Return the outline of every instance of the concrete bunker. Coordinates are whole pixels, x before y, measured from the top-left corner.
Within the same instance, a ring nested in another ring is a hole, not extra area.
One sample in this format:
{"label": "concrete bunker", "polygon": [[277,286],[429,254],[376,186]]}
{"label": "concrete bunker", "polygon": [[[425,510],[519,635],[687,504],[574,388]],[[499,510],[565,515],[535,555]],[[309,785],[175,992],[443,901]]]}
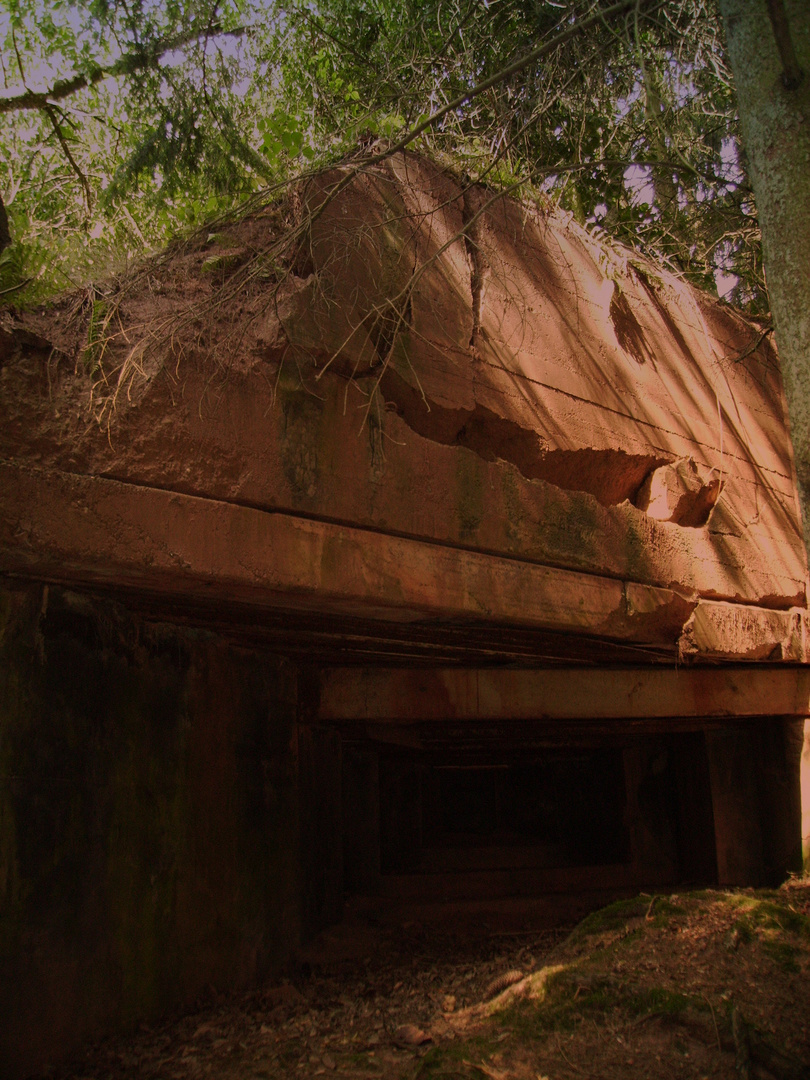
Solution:
{"label": "concrete bunker", "polygon": [[[339,916],[346,896],[453,903],[529,895],[776,883],[801,866],[800,761],[808,700],[806,565],[777,356],[741,316],[663,272],[604,245],[553,212],[496,199],[468,237],[460,182],[417,155],[398,155],[335,191],[345,169],[314,179],[292,203],[199,237],[134,280],[110,284],[94,301],[105,333],[93,338],[76,297],[37,312],[4,312],[0,329],[0,968],[0,1055],[14,1078],[41,1070],[90,1039],[189,1002],[207,986],[242,987],[281,967],[307,937]],[[305,247],[284,248],[283,237],[304,232]]]}

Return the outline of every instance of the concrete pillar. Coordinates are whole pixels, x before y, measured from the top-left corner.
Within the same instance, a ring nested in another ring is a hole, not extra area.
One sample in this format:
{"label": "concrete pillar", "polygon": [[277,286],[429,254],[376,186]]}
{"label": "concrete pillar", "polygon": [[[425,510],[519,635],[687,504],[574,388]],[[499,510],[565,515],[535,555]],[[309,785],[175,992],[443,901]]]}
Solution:
{"label": "concrete pillar", "polygon": [[804,727],[803,750],[801,760],[801,801],[802,823],[802,841],[803,861],[805,872],[810,873],[810,719],[805,719]]}
{"label": "concrete pillar", "polygon": [[343,844],[344,876],[347,892],[374,895],[380,890],[379,755],[371,747],[354,745],[343,748]]}
{"label": "concrete pillar", "polygon": [[636,742],[625,750],[623,755],[627,794],[626,821],[629,830],[634,870],[637,880],[647,887],[652,883],[675,884],[678,880],[678,863],[676,825],[677,806],[671,764],[666,739],[648,739]]}
{"label": "concrete pillar", "polygon": [[712,791],[719,884],[723,886],[753,886],[779,883],[791,872],[798,872],[801,864],[800,848],[801,814],[799,763],[802,742],[801,722],[791,717],[769,717],[743,724],[730,724],[726,727],[705,732]]}
{"label": "concrete pillar", "polygon": [[801,801],[800,766],[804,737],[802,720],[791,717],[772,717],[760,721],[759,754],[761,763],[760,780],[760,800],[763,844],[765,884],[779,885],[790,873],[800,873],[802,868],[801,827],[802,805]]}
{"label": "concrete pillar", "polygon": [[718,871],[718,885],[723,886],[739,886],[759,884],[762,876],[762,844],[754,760],[755,749],[753,735],[749,725],[729,726],[723,729],[706,731],[706,743],[711,783]]}
{"label": "concrete pillar", "polygon": [[298,728],[298,769],[303,933],[310,938],[324,927],[338,921],[342,915],[343,889],[342,795],[341,739],[337,732],[317,725],[301,724]]}

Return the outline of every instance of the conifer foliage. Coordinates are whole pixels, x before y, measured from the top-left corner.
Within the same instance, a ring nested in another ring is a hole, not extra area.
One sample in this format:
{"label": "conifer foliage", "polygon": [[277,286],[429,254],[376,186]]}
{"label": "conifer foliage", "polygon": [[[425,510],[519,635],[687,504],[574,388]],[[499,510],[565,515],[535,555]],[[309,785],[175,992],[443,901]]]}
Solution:
{"label": "conifer foliage", "polygon": [[297,175],[349,157],[378,155],[401,143],[434,155],[468,181],[520,190],[525,197],[560,203],[581,222],[644,251],[700,285],[713,289],[717,276],[734,286],[729,298],[761,314],[767,310],[756,216],[741,154],[733,94],[715,0],[316,0],[79,0],[0,0],[3,85],[0,100],[0,289],[18,301],[88,280],[259,193],[270,199]]}

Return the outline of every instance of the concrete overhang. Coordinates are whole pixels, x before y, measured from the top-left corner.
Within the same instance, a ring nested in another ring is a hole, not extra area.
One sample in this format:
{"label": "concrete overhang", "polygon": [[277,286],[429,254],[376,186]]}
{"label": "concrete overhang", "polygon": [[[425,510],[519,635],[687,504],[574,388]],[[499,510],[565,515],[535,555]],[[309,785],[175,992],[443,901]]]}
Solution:
{"label": "concrete overhang", "polygon": [[532,628],[663,648],[673,659],[802,662],[806,660],[806,610],[782,610],[710,600],[676,591],[356,527],[108,479],[7,465],[0,465],[0,571],[28,578],[113,591],[126,589],[164,598],[167,610],[186,599],[242,603],[257,612],[282,609],[368,618],[397,623],[436,621],[500,628]]}

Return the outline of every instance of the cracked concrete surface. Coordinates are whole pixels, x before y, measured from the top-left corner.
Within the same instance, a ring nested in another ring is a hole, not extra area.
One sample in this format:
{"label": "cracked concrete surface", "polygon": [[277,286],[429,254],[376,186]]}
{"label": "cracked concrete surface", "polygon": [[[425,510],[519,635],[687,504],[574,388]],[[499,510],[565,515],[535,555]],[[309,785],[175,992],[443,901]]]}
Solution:
{"label": "cracked concrete surface", "polygon": [[[340,170],[315,179],[302,193],[303,212],[319,207],[300,258],[271,291],[254,281],[209,319],[155,351],[103,427],[95,424],[87,403],[105,393],[81,369],[82,330],[68,306],[5,320],[0,350],[0,458],[17,469],[108,480],[210,501],[210,514],[282,513],[328,530],[361,529],[369,553],[387,537],[390,553],[405,540],[464,558],[497,559],[509,572],[462,590],[461,607],[440,600],[434,573],[419,572],[406,583],[394,555],[390,573],[378,575],[373,608],[421,610],[491,621],[518,566],[591,575],[606,597],[613,582],[648,590],[633,619],[656,640],[677,628],[683,655],[772,659],[804,656],[791,610],[805,610],[807,573],[778,361],[768,342],[743,357],[755,331],[739,314],[620,249],[599,242],[562,215],[521,205],[482,189],[463,191],[456,179],[416,155],[401,155],[362,174],[332,202],[322,201]],[[187,309],[204,312],[239,269],[222,269],[223,284],[201,269],[211,253],[205,246],[155,267],[154,282],[128,291],[119,310],[126,335],[149,335]],[[260,250],[273,230],[260,218],[232,225],[227,250]],[[621,638],[629,609],[597,604],[587,620],[594,633]],[[4,565],[36,566],[38,555],[11,535],[5,542]],[[547,624],[582,631],[583,620],[571,612]],[[769,627],[762,642],[745,644],[743,626]],[[153,560],[148,530],[136,543],[144,566]],[[123,354],[123,339],[107,346],[110,366]],[[5,506],[10,521],[26,518],[20,503]],[[537,621],[544,605],[524,615]],[[43,559],[51,540],[41,535]]]}

